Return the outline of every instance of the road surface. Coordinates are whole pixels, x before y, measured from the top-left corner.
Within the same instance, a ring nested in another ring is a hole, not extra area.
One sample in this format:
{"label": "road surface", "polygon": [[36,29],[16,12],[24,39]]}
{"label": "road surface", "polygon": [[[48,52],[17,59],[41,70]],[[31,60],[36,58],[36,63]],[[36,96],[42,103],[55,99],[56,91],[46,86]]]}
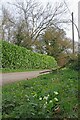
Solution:
{"label": "road surface", "polygon": [[43,71],[39,70],[41,71],[37,71],[23,72],[9,73],[3,73],[1,74],[0,72],[0,86],[2,86],[2,85],[14,82],[22,80],[26,80],[37,77],[42,74],[45,74],[50,72],[50,70],[41,70]]}

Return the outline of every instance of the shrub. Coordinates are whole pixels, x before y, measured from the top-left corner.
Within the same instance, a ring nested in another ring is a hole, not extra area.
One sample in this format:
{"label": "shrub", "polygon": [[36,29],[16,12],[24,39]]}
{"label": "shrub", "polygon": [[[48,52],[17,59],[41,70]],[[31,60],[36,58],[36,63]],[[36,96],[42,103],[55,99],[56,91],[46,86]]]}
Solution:
{"label": "shrub", "polygon": [[[56,61],[53,57],[42,54],[35,53],[31,51],[26,49],[27,48],[20,47],[16,45],[9,43],[5,41],[2,41],[2,62],[1,60],[2,64],[2,68],[17,69],[40,69],[53,68],[57,66],[57,62]],[[1,40],[0,43],[1,45]]]}
{"label": "shrub", "polygon": [[80,62],[80,54],[77,55],[75,54],[71,56],[71,59],[68,67],[75,70],[80,70],[80,64],[79,66]]}

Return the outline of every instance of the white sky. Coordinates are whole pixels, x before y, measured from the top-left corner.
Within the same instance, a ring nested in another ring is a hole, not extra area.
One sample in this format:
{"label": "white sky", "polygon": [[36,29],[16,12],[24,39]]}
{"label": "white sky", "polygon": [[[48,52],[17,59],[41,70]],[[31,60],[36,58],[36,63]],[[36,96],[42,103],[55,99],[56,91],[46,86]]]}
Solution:
{"label": "white sky", "polygon": [[[78,3],[80,0],[65,0],[69,9],[72,14],[73,11],[74,15],[74,21],[78,27]],[[67,37],[73,38],[72,37],[72,29],[71,31],[72,27],[71,24],[69,27],[68,25],[68,30],[66,30]],[[39,0],[45,4],[47,2],[51,2],[53,5],[53,1],[55,1],[59,2],[64,0]],[[76,28],[74,26],[74,37],[75,41],[78,41],[78,34]]]}
{"label": "white sky", "polygon": [[[69,11],[74,13],[74,20],[77,26],[78,26],[78,3],[80,0],[65,0],[69,9],[71,10]],[[51,2],[53,4],[55,2],[59,2],[64,0],[36,0],[38,1],[44,4],[44,6],[47,2]],[[72,38],[72,29],[71,31],[72,26],[70,24],[68,27],[68,30],[66,30],[67,37]],[[0,5],[4,4],[5,6],[5,3],[10,2],[17,1],[15,0],[0,0]],[[76,28],[75,29],[75,36],[74,34],[75,41],[78,41],[78,36]],[[69,12],[69,14],[70,14],[70,13]]]}

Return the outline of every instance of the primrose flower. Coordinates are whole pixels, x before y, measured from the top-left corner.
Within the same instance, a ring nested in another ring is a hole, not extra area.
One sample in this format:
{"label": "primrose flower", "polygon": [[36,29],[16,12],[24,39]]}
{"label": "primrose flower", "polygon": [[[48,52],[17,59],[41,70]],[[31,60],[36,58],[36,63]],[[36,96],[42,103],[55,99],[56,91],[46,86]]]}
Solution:
{"label": "primrose flower", "polygon": [[47,104],[47,103],[48,102],[44,103]]}
{"label": "primrose flower", "polygon": [[52,100],[50,100],[49,103],[52,103]]}
{"label": "primrose flower", "polygon": [[56,98],[53,99],[57,102],[59,100]]}
{"label": "primrose flower", "polygon": [[47,100],[49,98],[46,96],[45,95],[43,99]]}
{"label": "primrose flower", "polygon": [[51,96],[49,95],[49,93],[47,97]]}
{"label": "primrose flower", "polygon": [[39,100],[42,100],[42,98],[39,98]]}
{"label": "primrose flower", "polygon": [[58,95],[58,92],[56,91],[53,92],[55,93],[53,94]]}

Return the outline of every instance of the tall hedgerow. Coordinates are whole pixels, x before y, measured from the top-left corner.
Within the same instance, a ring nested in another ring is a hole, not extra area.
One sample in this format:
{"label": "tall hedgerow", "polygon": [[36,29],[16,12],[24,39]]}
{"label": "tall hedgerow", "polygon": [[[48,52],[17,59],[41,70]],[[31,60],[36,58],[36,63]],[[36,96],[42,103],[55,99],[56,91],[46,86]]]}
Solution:
{"label": "tall hedgerow", "polygon": [[2,57],[2,53],[1,55],[2,51],[2,41],[0,39],[0,68],[2,68],[2,62],[1,64]]}
{"label": "tall hedgerow", "polygon": [[[53,57],[42,54],[35,53],[31,51],[26,49],[27,48],[20,47],[16,45],[9,43],[5,41],[2,41],[2,62],[1,60],[2,64],[2,68],[17,69],[40,69],[53,68],[57,66],[57,62],[56,61]],[[1,45],[1,40],[0,43]]]}

